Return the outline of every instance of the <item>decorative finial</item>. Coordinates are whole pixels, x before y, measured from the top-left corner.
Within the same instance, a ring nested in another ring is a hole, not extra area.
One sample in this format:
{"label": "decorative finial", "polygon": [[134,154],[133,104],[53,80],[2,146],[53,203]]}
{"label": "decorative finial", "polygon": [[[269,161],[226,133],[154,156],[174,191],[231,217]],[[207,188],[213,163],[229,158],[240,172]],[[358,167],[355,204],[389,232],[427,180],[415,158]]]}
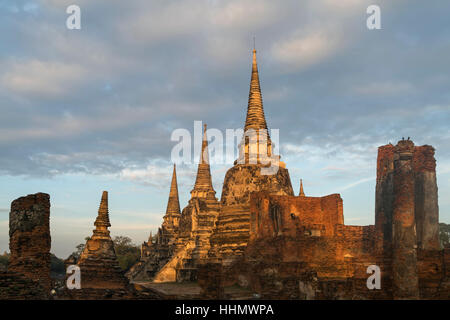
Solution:
{"label": "decorative finial", "polygon": [[300,196],[304,197],[305,195],[303,187],[302,179],[300,179],[300,189],[299,196]]}
{"label": "decorative finial", "polygon": [[105,236],[109,237],[109,233],[108,229],[111,225],[109,220],[108,199],[108,193],[107,191],[103,191],[101,200],[98,212],[98,215],[94,223],[94,224],[96,228],[94,231],[94,236]]}

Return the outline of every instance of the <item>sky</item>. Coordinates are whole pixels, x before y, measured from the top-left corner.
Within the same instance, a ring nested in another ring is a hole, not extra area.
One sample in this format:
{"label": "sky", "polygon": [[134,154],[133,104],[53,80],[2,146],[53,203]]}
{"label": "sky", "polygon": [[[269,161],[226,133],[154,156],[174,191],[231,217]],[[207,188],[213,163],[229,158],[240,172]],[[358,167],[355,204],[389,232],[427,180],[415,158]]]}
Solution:
{"label": "sky", "polygon": [[[108,190],[112,236],[125,235],[138,245],[160,226],[166,208],[172,170],[171,152],[176,143],[170,139],[174,129],[183,128],[193,132],[195,120],[207,123],[208,127],[221,130],[242,128],[245,120],[251,69],[251,53],[255,36],[261,86],[268,127],[279,130],[279,152],[289,171],[295,194],[299,189],[299,180],[303,179],[305,193],[311,197],[340,192],[343,199],[345,224],[373,225],[377,148],[390,142],[394,144],[403,137],[410,137],[418,145],[431,144],[436,150],[440,221],[450,223],[450,24],[448,17],[450,1],[397,0],[393,1],[335,0],[231,0],[227,1],[199,0],[94,0],[72,0],[10,1],[0,0],[0,253],[8,249],[8,221],[11,201],[27,194],[45,192],[51,195],[51,220],[52,252],[65,259],[85,237],[91,235],[102,192]],[[191,163],[177,166],[181,208],[186,206],[195,178],[197,158]],[[212,163],[213,184],[219,198],[225,173],[233,163]],[[81,30],[68,30],[66,8],[74,3],[81,8]],[[375,3],[381,8],[381,30],[368,30],[366,8]]]}

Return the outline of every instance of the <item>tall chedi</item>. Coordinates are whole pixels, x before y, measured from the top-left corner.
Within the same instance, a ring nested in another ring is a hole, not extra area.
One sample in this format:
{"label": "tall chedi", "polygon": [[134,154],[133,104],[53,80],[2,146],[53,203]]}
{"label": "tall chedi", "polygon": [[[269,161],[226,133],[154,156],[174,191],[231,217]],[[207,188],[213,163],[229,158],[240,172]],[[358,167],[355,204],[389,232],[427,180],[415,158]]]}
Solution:
{"label": "tall chedi", "polygon": [[197,278],[197,270],[199,265],[206,262],[208,252],[210,248],[210,239],[219,211],[220,204],[215,195],[215,191],[212,184],[208,150],[207,131],[205,124],[203,135],[201,152],[194,186],[191,192],[191,197],[187,205],[182,211],[178,231],[178,236],[169,260],[158,272],[152,281],[159,282],[182,281],[195,281]]}
{"label": "tall chedi", "polygon": [[221,198],[221,209],[215,229],[211,239],[212,247],[209,254],[212,261],[219,260],[226,264],[231,262],[242,253],[247,244],[249,238],[250,196],[252,192],[264,191],[279,195],[294,195],[288,171],[280,160],[280,156],[273,154],[274,143],[271,141],[264,113],[256,55],[256,50],[253,50],[253,57],[247,113],[242,141],[239,145],[239,158],[235,161],[234,166],[227,171],[224,181]]}
{"label": "tall chedi", "polygon": [[163,222],[157,233],[154,242],[151,231],[148,242],[144,242],[141,246],[141,256],[140,261],[133,266],[127,273],[127,277],[137,281],[145,281],[152,280],[161,269],[171,259],[173,254],[176,249],[176,245],[179,235],[179,226],[181,218],[179,198],[176,169],[176,165],[174,164],[168,201],[167,203],[166,212],[163,218]]}
{"label": "tall chedi", "polygon": [[171,244],[175,240],[178,232],[178,228],[181,215],[179,200],[177,180],[176,171],[176,165],[174,164],[171,184],[168,202],[166,212],[162,226],[160,230],[161,235],[160,233],[157,237],[157,239],[162,239],[164,243]]}
{"label": "tall chedi", "polygon": [[77,264],[80,268],[81,274],[81,289],[91,288],[100,289],[114,289],[125,288],[128,283],[118,263],[112,240],[108,228],[111,226],[109,218],[108,201],[108,192],[103,190],[100,206],[98,211],[98,215],[94,223],[95,227],[92,237],[88,239],[79,260]]}
{"label": "tall chedi", "polygon": [[177,281],[191,281],[196,280],[197,274],[197,266],[206,261],[208,252],[210,248],[210,239],[219,211],[220,205],[218,200],[215,196],[215,191],[213,187],[210,166],[207,135],[207,127],[205,123],[204,128],[200,158],[195,182],[188,205],[183,209],[180,224],[180,243],[186,254],[182,259],[177,269]]}

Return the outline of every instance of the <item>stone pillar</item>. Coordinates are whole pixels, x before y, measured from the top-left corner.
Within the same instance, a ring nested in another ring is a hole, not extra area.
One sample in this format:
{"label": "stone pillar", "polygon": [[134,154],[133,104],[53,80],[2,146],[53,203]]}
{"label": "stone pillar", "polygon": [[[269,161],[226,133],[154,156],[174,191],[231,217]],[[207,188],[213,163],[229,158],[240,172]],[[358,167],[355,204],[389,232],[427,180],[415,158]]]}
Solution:
{"label": "stone pillar", "polygon": [[393,192],[393,174],[394,166],[393,162],[395,147],[391,144],[386,145],[378,148],[377,169],[376,190],[375,213],[375,223],[377,232],[382,236],[382,243],[377,243],[377,250],[383,251],[384,255],[389,255],[392,251],[391,247],[392,241],[392,214]]}
{"label": "stone pillar", "polygon": [[393,273],[393,293],[395,299],[415,299],[419,298],[417,267],[417,244],[415,214],[415,180],[412,159],[414,148],[413,142],[409,140],[403,140],[398,142],[395,150],[394,159],[394,167],[393,188],[394,194],[392,223],[393,253],[393,259],[392,263]]}
{"label": "stone pillar", "polygon": [[20,273],[28,278],[39,282],[44,289],[51,289],[50,270],[50,255],[51,241],[49,221],[50,215],[50,195],[43,193],[38,193],[16,199],[11,204],[11,208],[9,221],[10,251],[11,253],[8,267],[8,271]]}
{"label": "stone pillar", "polygon": [[436,175],[435,167],[436,163],[434,156],[434,147],[427,145],[416,147],[414,152],[413,161],[415,176],[415,214],[417,230],[417,241],[418,247],[424,250],[440,250],[439,237],[439,218],[438,199]]}

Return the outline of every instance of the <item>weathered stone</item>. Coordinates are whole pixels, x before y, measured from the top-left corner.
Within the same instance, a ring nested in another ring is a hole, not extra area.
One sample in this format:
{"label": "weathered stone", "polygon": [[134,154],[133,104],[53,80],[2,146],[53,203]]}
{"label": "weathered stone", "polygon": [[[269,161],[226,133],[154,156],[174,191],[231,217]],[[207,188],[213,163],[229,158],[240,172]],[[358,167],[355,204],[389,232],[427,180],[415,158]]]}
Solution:
{"label": "weathered stone", "polygon": [[97,227],[93,231],[93,236],[87,241],[83,251],[77,263],[80,268],[81,274],[81,288],[86,289],[90,288],[95,289],[124,289],[129,284],[123,273],[118,263],[115,252],[113,242],[110,236],[108,228],[110,225],[108,207],[108,193],[104,191],[102,197],[97,218],[94,224]]}
{"label": "weathered stone", "polygon": [[393,189],[394,193],[392,222],[393,226],[392,235],[393,253],[392,251],[393,263],[393,280],[395,295],[396,298],[413,299],[419,297],[419,293],[417,271],[417,243],[415,213],[414,209],[415,205],[414,175],[412,163],[414,148],[413,142],[408,140],[402,140],[397,144],[394,156],[394,166]]}
{"label": "weathered stone", "polygon": [[12,202],[11,206],[9,227],[10,243],[10,250],[11,254],[9,260],[8,271],[24,275],[25,277],[38,282],[44,288],[49,291],[51,287],[50,270],[50,249],[51,245],[50,226],[49,222],[50,216],[50,195],[43,193],[38,193],[17,199]]}
{"label": "weathered stone", "polygon": [[[449,266],[449,249],[440,250],[438,238],[438,208],[434,150],[431,146],[415,147],[412,141],[403,139],[396,146],[389,144],[378,149],[375,212],[375,226],[344,226],[343,203],[339,194],[317,197],[306,197],[301,180],[298,198],[294,195],[288,171],[278,155],[274,155],[263,108],[256,56],[254,49],[247,114],[243,137],[239,145],[239,157],[225,175],[220,203],[216,200],[210,171],[205,127],[201,156],[194,188],[188,204],[178,217],[179,209],[176,179],[173,178],[167,211],[154,243],[152,238],[143,245],[141,261],[131,270],[139,270],[129,276],[135,280],[144,279],[156,282],[179,281],[197,281],[202,288],[202,297],[210,299],[227,298],[226,289],[236,285],[265,299],[415,299],[420,298],[441,299],[450,297]],[[368,289],[367,284],[369,266],[381,269],[381,289]],[[267,169],[275,165],[277,170],[267,174]]]}
{"label": "weathered stone", "polygon": [[219,203],[215,196],[215,192],[213,188],[210,170],[206,129],[205,125],[200,159],[196,179],[189,202],[180,215],[179,210],[178,190],[176,180],[176,172],[174,168],[166,215],[163,223],[158,232],[155,244],[151,239],[142,246],[142,253],[140,261],[127,273],[128,277],[135,281],[142,280],[152,280],[156,282],[185,281],[193,281],[197,279],[197,269],[199,265],[207,260],[207,256],[210,245],[210,237],[219,213]]}
{"label": "weathered stone", "polygon": [[[436,179],[430,179],[428,186],[417,188],[417,175],[424,167],[431,171],[433,162],[430,146],[426,155],[410,141],[402,141],[396,146],[389,145],[379,148],[377,173],[376,210],[376,226],[346,226],[343,219],[342,200],[337,194],[319,198],[304,196],[277,195],[269,192],[250,193],[249,237],[242,240],[242,247],[234,246],[243,250],[243,254],[230,263],[220,262],[198,276],[204,298],[215,298],[209,292],[233,285],[244,285],[264,299],[418,299],[447,299],[450,295],[449,267],[450,250],[435,250],[435,239],[433,231],[437,224],[437,190],[433,184]],[[367,267],[377,265],[381,271],[381,290],[367,288]],[[418,236],[415,232],[416,227],[429,234],[428,249],[420,249]],[[427,202],[432,204],[423,213],[425,218],[416,220],[418,203]],[[220,231],[237,244],[239,233],[230,228]],[[429,214],[433,217],[425,226],[424,221]]]}

